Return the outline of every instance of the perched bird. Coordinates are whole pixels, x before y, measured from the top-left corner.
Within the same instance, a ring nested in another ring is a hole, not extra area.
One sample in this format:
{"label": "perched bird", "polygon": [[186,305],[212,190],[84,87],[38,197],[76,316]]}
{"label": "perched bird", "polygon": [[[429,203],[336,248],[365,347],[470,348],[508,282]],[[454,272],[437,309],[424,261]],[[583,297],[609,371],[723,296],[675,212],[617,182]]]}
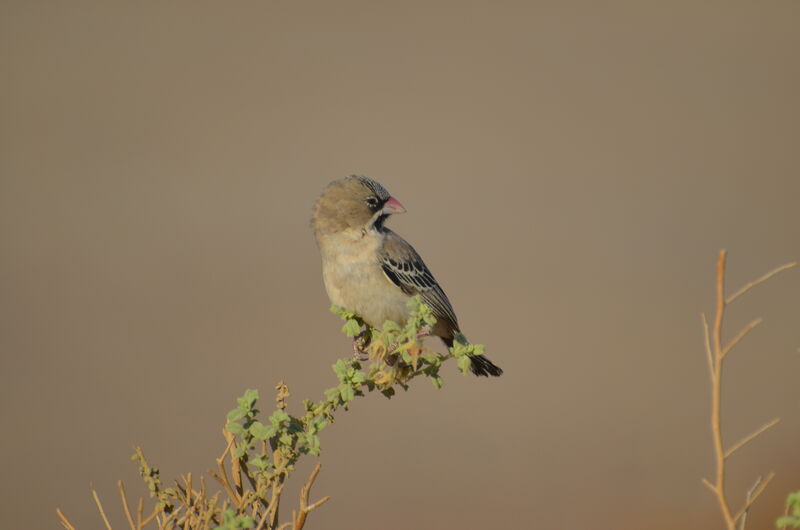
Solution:
{"label": "perched bird", "polygon": [[[437,321],[430,333],[439,337],[448,347],[452,346],[454,337],[459,330],[457,318],[445,293],[412,245],[384,226],[389,215],[404,213],[405,209],[380,183],[367,177],[354,175],[329,183],[314,206],[312,225],[322,258],[324,285],[332,303],[360,316],[370,326],[378,328],[388,319],[404,326],[409,315],[408,300],[417,293],[431,309]],[[500,376],[503,370],[482,355],[471,356],[471,371],[478,376]]]}

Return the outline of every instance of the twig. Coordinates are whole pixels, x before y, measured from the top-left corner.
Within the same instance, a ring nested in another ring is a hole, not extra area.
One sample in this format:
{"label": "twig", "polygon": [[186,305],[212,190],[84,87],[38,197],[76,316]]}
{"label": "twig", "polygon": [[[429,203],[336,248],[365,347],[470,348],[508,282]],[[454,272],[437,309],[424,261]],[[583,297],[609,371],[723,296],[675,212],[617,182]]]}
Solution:
{"label": "twig", "polygon": [[294,530],[301,530],[305,523],[308,513],[328,501],[331,498],[328,496],[324,497],[318,501],[308,506],[308,500],[311,488],[321,468],[321,464],[318,462],[313,470],[306,483],[301,490],[299,511],[294,521]]}
{"label": "twig", "polygon": [[701,318],[704,330],[704,341],[709,371],[709,373],[712,378],[712,382],[713,384],[714,365],[713,356],[710,343],[709,329],[708,324],[705,313],[701,313]]}
{"label": "twig", "polygon": [[716,307],[713,327],[710,334],[705,316],[702,314],[707,359],[709,366],[711,382],[711,412],[710,423],[712,432],[716,469],[714,483],[703,478],[703,484],[709,488],[716,497],[727,529],[736,530],[736,523],[741,522],[739,530],[744,530],[745,521],[750,507],[764,490],[774,475],[771,471],[763,482],[760,477],[748,492],[746,502],[734,515],[728,502],[725,491],[726,460],[742,447],[778,423],[780,418],[774,419],[739,441],[725,451],[722,438],[721,417],[721,398],[723,361],[728,353],[753,329],[761,323],[761,319],[755,319],[745,326],[727,345],[723,346],[722,339],[722,331],[726,306],[753,287],[767,280],[783,270],[793,267],[796,263],[787,264],[777,268],[743,287],[729,297],[725,298],[725,273],[727,252],[722,249],[719,253],[716,268]]}
{"label": "twig", "polygon": [[159,513],[159,511],[157,507],[153,509],[153,510],[145,519],[141,521],[140,526],[141,527],[147,526],[154,518],[156,518]]}
{"label": "twig", "polygon": [[138,502],[137,505],[137,522],[136,526],[137,530],[141,530],[143,526],[142,518],[143,516],[143,498],[140,497]]}
{"label": "twig", "polygon": [[267,512],[269,515],[269,526],[272,530],[278,524],[280,500],[286,476],[285,473],[277,477],[277,481],[272,484],[272,493]]}
{"label": "twig", "polygon": [[74,526],[72,525],[60,509],[61,508],[56,508],[56,512],[62,525],[67,530],[75,530]]}
{"label": "twig", "polygon": [[241,498],[233,489],[228,479],[224,459],[230,450],[234,442],[233,436],[229,438],[224,434],[228,431],[223,427],[223,436],[225,436],[228,442],[226,447],[222,454],[216,461],[219,471],[219,475],[212,472],[212,476],[218,480],[225,489],[231,500],[236,504],[237,508],[241,506]]}
{"label": "twig", "polygon": [[722,362],[722,342],[721,337],[725,306],[724,284],[725,274],[726,250],[721,250],[718,257],[716,272],[716,310],[712,336],[713,340],[713,368],[711,377],[712,385],[711,414],[711,425],[716,465],[716,475],[713,490],[717,498],[725,523],[729,530],[735,530],[735,524],[725,494],[725,454],[723,446],[721,428],[721,384]]}
{"label": "twig", "polygon": [[724,358],[732,348],[746,336],[751,330],[760,325],[763,320],[764,319],[758,318],[749,323],[723,348],[722,353],[722,357]]}
{"label": "twig", "polygon": [[97,506],[105,525],[108,530],[112,530],[111,526],[104,512],[102,505],[98,496],[96,490],[92,489],[92,493]]}
{"label": "twig", "polygon": [[122,505],[131,530],[136,530],[136,526],[135,526],[131,515],[126,497],[124,486],[123,482],[120,479],[117,483],[118,489],[120,493]]}
{"label": "twig", "polygon": [[766,281],[775,275],[781,272],[797,265],[797,262],[791,262],[780,266],[767,273],[761,277],[747,284],[731,295],[725,300],[725,304],[730,304],[736,299],[757,285]]}
{"label": "twig", "polygon": [[781,420],[781,418],[775,418],[767,423],[763,425],[758,429],[735,444],[730,448],[729,448],[725,454],[726,459],[732,455],[740,448],[770,428],[778,424]]}
{"label": "twig", "polygon": [[242,495],[243,492],[241,474],[241,470],[239,458],[234,455],[234,450],[236,447],[235,439],[232,433],[231,433],[225,428],[223,428],[223,435],[228,443],[230,448],[229,450],[230,454],[231,468],[231,477],[239,495]]}
{"label": "twig", "polygon": [[748,507],[743,513],[741,517],[739,526],[739,530],[745,530],[746,522],[747,517],[749,513],[749,507],[752,502],[752,497],[754,490],[758,487],[762,480],[762,476],[759,476],[751,488],[747,492],[746,500],[746,504]]}
{"label": "twig", "polygon": [[770,472],[765,479],[753,487],[753,493],[748,492],[748,498],[745,504],[737,513],[734,518],[734,520],[739,520],[749,509],[765,489],[769,483],[775,476],[775,472]]}
{"label": "twig", "polygon": [[188,509],[192,506],[192,492],[193,494],[192,485],[192,474],[188,473],[184,481],[186,485],[186,496],[187,500],[186,503]]}

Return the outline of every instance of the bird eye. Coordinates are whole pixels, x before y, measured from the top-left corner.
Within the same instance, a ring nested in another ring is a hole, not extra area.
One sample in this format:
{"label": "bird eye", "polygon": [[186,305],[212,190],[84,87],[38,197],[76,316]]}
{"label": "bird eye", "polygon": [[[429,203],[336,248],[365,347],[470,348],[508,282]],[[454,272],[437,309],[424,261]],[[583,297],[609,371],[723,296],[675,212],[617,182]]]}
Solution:
{"label": "bird eye", "polygon": [[374,208],[378,206],[378,202],[379,202],[377,198],[373,196],[371,196],[366,199],[366,203],[371,207],[369,208]]}

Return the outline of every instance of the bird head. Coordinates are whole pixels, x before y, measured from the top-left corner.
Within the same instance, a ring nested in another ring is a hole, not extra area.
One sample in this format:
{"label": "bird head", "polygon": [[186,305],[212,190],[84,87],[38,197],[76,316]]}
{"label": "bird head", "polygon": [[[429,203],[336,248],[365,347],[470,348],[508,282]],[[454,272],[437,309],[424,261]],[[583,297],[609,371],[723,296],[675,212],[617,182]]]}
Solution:
{"label": "bird head", "polygon": [[392,214],[404,213],[406,209],[378,182],[367,177],[354,175],[331,182],[325,189],[315,205],[312,224],[317,233],[335,233],[350,229],[362,230],[374,228],[381,229],[386,219]]}

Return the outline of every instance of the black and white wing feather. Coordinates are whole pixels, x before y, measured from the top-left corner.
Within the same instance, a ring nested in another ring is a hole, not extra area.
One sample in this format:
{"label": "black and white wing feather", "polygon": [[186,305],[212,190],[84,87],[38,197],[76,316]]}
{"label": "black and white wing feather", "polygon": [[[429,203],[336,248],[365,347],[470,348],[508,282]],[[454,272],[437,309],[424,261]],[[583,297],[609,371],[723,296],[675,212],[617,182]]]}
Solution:
{"label": "black and white wing feather", "polygon": [[436,319],[447,327],[451,333],[459,330],[457,318],[451,305],[446,295],[422,259],[412,246],[399,236],[390,230],[386,229],[384,243],[379,256],[382,268],[387,278],[409,296],[419,294],[424,302],[431,308]]}

